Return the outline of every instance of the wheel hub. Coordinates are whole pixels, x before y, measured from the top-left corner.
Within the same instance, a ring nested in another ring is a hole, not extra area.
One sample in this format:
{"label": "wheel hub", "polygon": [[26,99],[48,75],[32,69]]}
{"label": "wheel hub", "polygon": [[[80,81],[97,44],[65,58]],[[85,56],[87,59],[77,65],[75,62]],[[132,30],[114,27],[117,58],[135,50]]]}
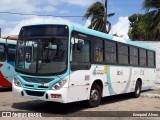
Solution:
{"label": "wheel hub", "polygon": [[93,101],[97,101],[99,97],[99,92],[98,91],[94,89],[95,90],[92,90],[91,94],[91,98]]}

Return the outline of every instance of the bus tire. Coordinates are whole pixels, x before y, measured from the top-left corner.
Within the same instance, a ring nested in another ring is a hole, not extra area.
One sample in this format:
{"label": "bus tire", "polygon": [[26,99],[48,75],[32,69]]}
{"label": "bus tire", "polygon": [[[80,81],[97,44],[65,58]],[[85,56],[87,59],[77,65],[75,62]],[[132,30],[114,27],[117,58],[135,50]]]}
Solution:
{"label": "bus tire", "polygon": [[136,84],[134,93],[134,97],[137,98],[140,96],[141,92],[141,85],[140,81],[137,81]]}
{"label": "bus tire", "polygon": [[100,86],[97,84],[93,84],[91,88],[90,94],[88,102],[89,107],[95,107],[99,106],[101,100],[102,94],[102,92]]}

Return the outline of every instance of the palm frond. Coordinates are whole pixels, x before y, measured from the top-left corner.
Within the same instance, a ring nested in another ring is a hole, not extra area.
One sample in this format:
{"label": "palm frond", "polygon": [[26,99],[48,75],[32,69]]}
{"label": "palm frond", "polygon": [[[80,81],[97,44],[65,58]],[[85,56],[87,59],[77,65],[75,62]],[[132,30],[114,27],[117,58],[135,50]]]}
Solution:
{"label": "palm frond", "polygon": [[[83,17],[83,21],[85,19],[91,18],[91,23],[88,27],[95,30],[107,33],[109,33],[109,32],[111,28],[111,23],[108,22],[110,21],[105,22],[104,19],[105,21],[105,8],[103,4],[101,2],[97,1],[98,2],[93,3],[87,10]],[[115,15],[115,13],[111,13],[106,16],[107,17],[111,17]],[[106,30],[106,29],[106,24],[107,22],[108,30]]]}
{"label": "palm frond", "polygon": [[158,10],[160,7],[160,1],[158,0],[145,0],[143,3],[142,8],[146,10],[148,13],[150,9],[154,9]]}

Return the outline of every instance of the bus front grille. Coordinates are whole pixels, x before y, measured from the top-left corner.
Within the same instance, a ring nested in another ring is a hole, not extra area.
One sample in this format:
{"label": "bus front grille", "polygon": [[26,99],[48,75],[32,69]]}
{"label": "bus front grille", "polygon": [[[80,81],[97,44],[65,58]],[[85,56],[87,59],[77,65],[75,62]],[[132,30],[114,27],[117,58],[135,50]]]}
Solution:
{"label": "bus front grille", "polygon": [[[37,88],[35,89],[48,89],[49,87],[50,86],[37,85]],[[24,87],[32,89],[34,89],[34,85],[24,84]]]}
{"label": "bus front grille", "polygon": [[55,79],[51,78],[35,78],[31,77],[21,76],[25,81],[33,83],[39,83],[43,84],[41,83],[45,84],[43,83],[48,83],[52,81],[53,80]]}
{"label": "bus front grille", "polygon": [[40,97],[44,96],[44,93],[46,92],[42,92],[34,91],[26,90],[26,94],[32,96],[36,96]]}

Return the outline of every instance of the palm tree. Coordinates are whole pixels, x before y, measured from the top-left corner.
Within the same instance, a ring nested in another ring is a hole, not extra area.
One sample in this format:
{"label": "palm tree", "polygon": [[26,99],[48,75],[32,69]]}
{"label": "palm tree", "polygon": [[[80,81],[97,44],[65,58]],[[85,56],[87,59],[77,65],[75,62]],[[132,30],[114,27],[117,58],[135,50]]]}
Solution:
{"label": "palm tree", "polygon": [[146,24],[149,34],[150,32],[154,38],[155,39],[159,39],[160,37],[160,1],[158,0],[145,0],[143,3],[143,9],[145,9],[147,13],[146,13],[145,17],[146,16],[144,20],[146,21],[143,21],[147,23]]}
{"label": "palm tree", "polygon": [[98,1],[94,3],[88,8],[86,13],[84,14],[83,19],[87,19],[91,17],[91,24],[87,27],[101,32],[108,33],[109,33],[111,29],[111,23],[107,20],[105,19],[108,17],[110,17],[114,15],[116,13],[111,13],[106,15],[105,6],[100,2]]}

